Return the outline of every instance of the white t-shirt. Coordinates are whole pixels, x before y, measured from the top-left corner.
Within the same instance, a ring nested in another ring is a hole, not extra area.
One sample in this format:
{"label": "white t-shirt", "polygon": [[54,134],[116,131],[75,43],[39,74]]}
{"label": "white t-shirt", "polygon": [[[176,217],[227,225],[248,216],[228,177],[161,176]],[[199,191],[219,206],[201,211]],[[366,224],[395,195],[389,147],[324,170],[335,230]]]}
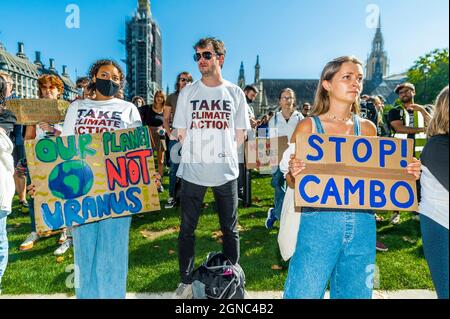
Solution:
{"label": "white t-shirt", "polygon": [[303,115],[299,111],[294,111],[289,120],[287,122],[281,111],[273,116],[269,122],[269,128],[270,138],[274,138],[278,137],[287,136],[290,141],[295,130],[299,122],[304,119]]}
{"label": "white t-shirt", "polygon": [[99,133],[142,126],[141,118],[137,107],[133,104],[120,99],[114,98],[114,99],[103,101],[96,101],[88,99],[75,101],[70,105],[66,115],[61,135],[64,136]]}
{"label": "white t-shirt", "polygon": [[237,145],[236,138],[236,130],[247,130],[251,128],[245,95],[242,89],[228,81],[224,81],[222,85],[215,87],[208,87],[200,80],[185,87],[181,92],[179,96],[174,119],[173,127],[179,129],[186,129],[186,135],[181,154],[181,161],[177,176],[194,184],[210,187],[220,186],[238,178],[239,174]]}

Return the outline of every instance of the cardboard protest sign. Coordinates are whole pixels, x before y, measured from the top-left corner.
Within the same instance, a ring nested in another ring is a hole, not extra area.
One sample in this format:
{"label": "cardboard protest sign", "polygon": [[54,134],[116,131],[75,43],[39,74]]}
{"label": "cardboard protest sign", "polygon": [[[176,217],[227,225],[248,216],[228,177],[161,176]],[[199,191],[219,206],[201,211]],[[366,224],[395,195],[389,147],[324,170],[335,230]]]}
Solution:
{"label": "cardboard protest sign", "polygon": [[45,99],[14,99],[5,103],[6,108],[12,111],[17,116],[17,124],[26,125],[35,125],[40,122],[44,122],[54,124],[64,121],[67,110],[70,104],[69,102],[63,100]]}
{"label": "cardboard protest sign", "polygon": [[301,133],[297,136],[296,151],[296,157],[306,162],[306,169],[296,179],[296,193],[295,201],[297,207],[311,207],[382,210],[418,211],[416,182],[414,177],[406,172],[407,164],[412,162],[413,152],[413,141],[388,138],[347,136],[337,136]]}
{"label": "cardboard protest sign", "polygon": [[64,137],[59,137],[26,142],[26,152],[31,179],[36,188],[34,203],[37,231],[42,232],[95,222],[103,219],[127,216],[145,212],[160,210],[159,198],[155,181],[155,171],[153,153],[148,127],[139,128],[93,134]]}
{"label": "cardboard protest sign", "polygon": [[282,159],[283,154],[288,147],[288,139],[287,135],[282,137],[274,138],[257,138],[253,140],[250,140],[245,143],[245,147],[246,165],[247,169],[259,169],[260,172],[265,171],[271,172],[271,168],[278,165]]}

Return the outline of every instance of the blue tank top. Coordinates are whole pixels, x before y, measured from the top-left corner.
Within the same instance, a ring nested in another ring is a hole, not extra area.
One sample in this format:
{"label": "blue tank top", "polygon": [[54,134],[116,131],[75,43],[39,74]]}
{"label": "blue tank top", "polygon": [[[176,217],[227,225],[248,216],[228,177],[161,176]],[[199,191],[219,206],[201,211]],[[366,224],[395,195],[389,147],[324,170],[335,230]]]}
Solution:
{"label": "blue tank top", "polygon": [[[302,207],[301,211],[304,212],[360,212],[365,210],[347,209],[329,208],[307,207]],[[361,128],[360,117],[356,115],[353,115],[354,129],[354,135],[357,136],[361,136]],[[314,120],[316,128],[317,134],[326,134],[324,130],[323,126],[319,117],[313,117],[312,119]]]}

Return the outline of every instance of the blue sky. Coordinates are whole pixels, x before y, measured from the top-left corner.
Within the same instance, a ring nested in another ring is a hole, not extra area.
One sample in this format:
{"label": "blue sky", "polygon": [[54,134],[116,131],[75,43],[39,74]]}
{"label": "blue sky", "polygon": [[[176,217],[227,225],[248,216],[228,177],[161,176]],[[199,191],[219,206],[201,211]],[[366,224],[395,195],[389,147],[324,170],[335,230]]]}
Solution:
{"label": "blue sky", "polygon": [[[199,74],[192,58],[192,46],[198,38],[207,35],[214,35],[225,41],[228,51],[223,77],[237,83],[240,62],[244,61],[247,82],[253,82],[256,54],[260,55],[262,70],[261,78],[292,78],[313,79],[318,78],[325,63],[331,59],[340,55],[353,54],[365,60],[370,50],[375,30],[370,23],[377,10],[381,11],[383,35],[390,62],[390,74],[406,71],[418,57],[436,48],[449,47],[449,0],[226,0],[151,0],[153,18],[159,23],[163,36],[163,84],[165,89],[169,83],[171,91],[176,74],[182,70],[191,71],[198,80]],[[12,54],[17,52],[17,42],[24,42],[26,55],[34,62],[34,51],[42,51],[42,60],[48,65],[48,58],[55,58],[57,70],[61,70],[61,64],[67,64],[72,77],[84,75],[92,62],[100,58],[112,58],[119,60],[125,57],[125,48],[117,40],[125,38],[125,20],[132,16],[137,7],[137,0],[0,0],[0,10],[9,14],[2,14],[0,21],[0,40]],[[66,27],[66,6],[75,3],[80,9],[80,28],[70,29]]]}

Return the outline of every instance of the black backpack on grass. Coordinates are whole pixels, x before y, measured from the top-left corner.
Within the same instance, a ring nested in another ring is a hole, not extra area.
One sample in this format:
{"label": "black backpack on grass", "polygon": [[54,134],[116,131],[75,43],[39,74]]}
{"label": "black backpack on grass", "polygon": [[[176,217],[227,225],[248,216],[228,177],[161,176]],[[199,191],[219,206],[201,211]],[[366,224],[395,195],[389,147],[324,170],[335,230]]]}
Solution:
{"label": "black backpack on grass", "polygon": [[210,253],[203,264],[194,271],[192,288],[193,288],[194,299],[244,299],[245,295],[245,276],[244,272],[239,264],[233,265],[229,259],[222,253]]}

